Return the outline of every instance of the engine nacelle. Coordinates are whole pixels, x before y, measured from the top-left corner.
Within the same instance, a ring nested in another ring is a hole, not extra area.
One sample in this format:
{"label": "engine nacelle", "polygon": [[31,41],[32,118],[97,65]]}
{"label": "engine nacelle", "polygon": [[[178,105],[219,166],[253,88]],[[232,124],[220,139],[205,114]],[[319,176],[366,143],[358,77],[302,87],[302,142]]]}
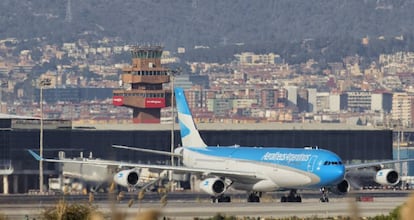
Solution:
{"label": "engine nacelle", "polygon": [[223,194],[226,190],[226,185],[225,183],[222,179],[218,178],[209,178],[202,180],[199,185],[201,190],[202,190],[208,194],[214,196],[218,196]]}
{"label": "engine nacelle", "polygon": [[139,172],[135,169],[131,169],[127,170],[123,170],[115,174],[113,180],[119,185],[126,187],[133,187],[137,185],[138,184],[139,176]]}
{"label": "engine nacelle", "polygon": [[344,180],[341,181],[341,182],[334,186],[330,188],[330,191],[335,194],[342,195],[343,195],[349,192],[350,190],[350,185],[348,181],[344,179]]}
{"label": "engine nacelle", "polygon": [[399,183],[400,179],[398,172],[392,169],[380,169],[376,174],[374,180],[378,183],[385,186],[393,186]]}

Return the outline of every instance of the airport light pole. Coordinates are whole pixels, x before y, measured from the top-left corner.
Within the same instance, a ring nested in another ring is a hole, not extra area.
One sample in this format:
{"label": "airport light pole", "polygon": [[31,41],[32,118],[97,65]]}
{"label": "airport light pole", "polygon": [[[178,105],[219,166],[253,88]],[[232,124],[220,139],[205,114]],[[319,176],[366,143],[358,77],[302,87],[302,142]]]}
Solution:
{"label": "airport light pole", "polygon": [[[399,160],[401,159],[400,150],[401,133],[402,121],[402,104],[399,104],[398,107],[399,107],[398,124],[397,141],[397,151],[398,151],[397,155],[397,159]],[[402,170],[402,165],[400,161],[399,164],[399,172],[401,176]]]}
{"label": "airport light pole", "polygon": [[[51,84],[50,79],[42,79],[39,84],[40,88],[40,100],[39,98],[40,106],[40,135],[39,152],[41,159],[43,156],[43,87],[46,86],[50,86]],[[43,170],[43,161],[41,160],[39,160],[39,188],[41,195],[43,192],[43,185],[44,181]]]}
{"label": "airport light pole", "polygon": [[[174,154],[174,136],[175,126],[174,107],[174,77],[175,71],[170,71],[171,87],[171,115],[172,121],[171,140],[171,166],[174,166],[175,162],[173,152]],[[170,190],[171,192],[174,191],[173,180],[173,172],[172,169],[169,173]]]}
{"label": "airport light pole", "polygon": [[[171,153],[175,153],[174,152],[174,137],[175,125],[174,108],[174,73],[172,72],[170,76],[171,78],[171,114],[172,122],[171,139]],[[171,165],[174,166],[174,156],[171,154]]]}
{"label": "airport light pole", "polygon": [[[180,69],[171,71],[170,70],[171,88],[171,113],[172,121],[171,140],[171,166],[175,166],[175,161],[173,153],[174,153],[174,141],[175,125],[174,98],[174,84],[175,74],[176,74],[181,70]],[[171,184],[173,181],[173,171],[171,171],[169,177],[170,178],[169,180]],[[173,191],[174,191],[174,187],[172,183],[170,186],[170,190]]]}
{"label": "airport light pole", "polygon": [[[402,134],[403,126],[403,113],[402,104],[399,104],[399,121],[398,138],[397,146],[398,150],[398,160],[401,160],[401,144],[402,138],[403,132]],[[400,161],[399,166],[399,168],[400,176],[403,172],[402,164]]]}

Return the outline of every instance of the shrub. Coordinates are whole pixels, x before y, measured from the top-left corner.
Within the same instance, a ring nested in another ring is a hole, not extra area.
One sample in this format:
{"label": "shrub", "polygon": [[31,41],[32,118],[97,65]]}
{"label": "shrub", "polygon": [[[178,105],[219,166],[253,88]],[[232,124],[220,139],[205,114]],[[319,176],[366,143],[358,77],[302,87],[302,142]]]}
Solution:
{"label": "shrub", "polygon": [[7,216],[1,213],[0,214],[0,220],[7,220],[8,219]]}
{"label": "shrub", "polygon": [[55,207],[49,208],[45,210],[45,211],[41,213],[42,219],[49,220],[78,220],[87,219],[90,214],[94,212],[96,208],[90,205],[86,204],[69,204],[62,200],[58,202],[58,203]]}

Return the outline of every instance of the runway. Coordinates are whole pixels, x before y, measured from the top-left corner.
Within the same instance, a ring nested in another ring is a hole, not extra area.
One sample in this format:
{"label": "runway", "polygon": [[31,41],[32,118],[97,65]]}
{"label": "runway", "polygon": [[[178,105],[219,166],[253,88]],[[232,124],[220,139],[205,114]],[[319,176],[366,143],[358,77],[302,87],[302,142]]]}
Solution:
{"label": "runway", "polygon": [[[243,199],[235,199],[230,203],[211,204],[207,199],[185,200],[174,200],[170,201],[164,206],[158,201],[144,201],[141,203],[135,200],[131,206],[128,199],[117,201],[100,200],[93,203],[100,211],[109,216],[115,211],[119,213],[123,213],[128,217],[125,219],[134,219],[137,215],[154,210],[159,212],[159,219],[165,217],[178,220],[193,219],[197,217],[205,218],[214,216],[218,213],[228,216],[249,217],[272,217],[277,218],[297,216],[298,217],[319,217],[323,218],[339,216],[357,216],[361,217],[381,215],[386,215],[392,210],[406,201],[408,197],[374,197],[373,201],[361,202],[356,202],[355,197],[336,198],[332,198],[329,203],[321,203],[315,198],[304,199],[302,203],[284,203],[274,200],[271,198],[263,199],[261,203],[248,203]],[[26,214],[31,219],[35,218],[38,219],[40,213],[53,204],[36,203],[19,205],[15,204],[0,204],[0,213],[7,216],[10,219],[25,219]],[[87,203],[87,201],[78,201],[78,203]]]}
{"label": "runway", "polygon": [[[228,216],[247,217],[272,217],[277,218],[298,216],[296,217],[319,217],[323,218],[339,216],[358,216],[362,217],[379,215],[383,214],[386,215],[397,206],[402,204],[406,199],[400,198],[385,198],[377,199],[373,202],[356,202],[350,198],[334,199],[329,203],[320,203],[310,199],[305,200],[303,203],[285,203],[275,202],[253,203],[234,203],[222,204],[200,203],[177,203],[169,204],[163,208],[155,209],[160,211],[161,215],[175,219],[194,219],[194,217],[211,217],[218,213]],[[139,204],[134,209],[122,208],[122,211],[126,212],[132,217],[136,215]],[[144,203],[140,211],[149,211],[155,207],[149,207]]]}

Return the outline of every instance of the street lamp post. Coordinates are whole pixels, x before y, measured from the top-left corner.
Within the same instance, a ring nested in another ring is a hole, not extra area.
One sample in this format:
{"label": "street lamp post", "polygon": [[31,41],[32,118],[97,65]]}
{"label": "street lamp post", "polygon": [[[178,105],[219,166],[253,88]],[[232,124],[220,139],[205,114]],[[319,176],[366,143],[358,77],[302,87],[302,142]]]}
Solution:
{"label": "street lamp post", "polygon": [[[40,87],[40,101],[39,99],[40,105],[40,134],[39,153],[41,158],[43,158],[43,88],[44,86],[48,86],[51,84],[50,79],[45,79],[41,80],[39,85]],[[41,160],[39,160],[39,188],[41,195],[43,192],[43,185],[44,181],[43,170],[43,161]]]}

